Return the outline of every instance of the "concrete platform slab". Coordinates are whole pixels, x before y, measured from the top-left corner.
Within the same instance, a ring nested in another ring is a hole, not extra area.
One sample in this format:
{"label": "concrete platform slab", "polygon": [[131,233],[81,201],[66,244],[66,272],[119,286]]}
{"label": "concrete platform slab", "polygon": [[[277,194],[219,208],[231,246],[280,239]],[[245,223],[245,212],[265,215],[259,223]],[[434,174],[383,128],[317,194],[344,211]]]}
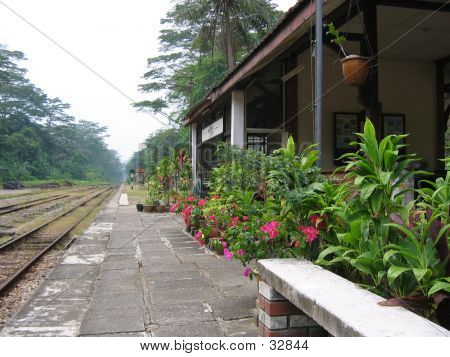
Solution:
{"label": "concrete platform slab", "polygon": [[253,323],[256,296],[256,284],[247,282],[242,276],[242,267],[236,262],[231,263],[221,257],[210,254],[195,243],[192,237],[184,232],[184,226],[179,223],[179,219],[167,214],[139,214],[133,206],[118,206],[118,194],[107,205],[94,222],[73,245],[62,261],[49,276],[31,299],[3,331],[3,335],[12,336],[173,336],[254,336],[258,333]]}
{"label": "concrete platform slab", "polygon": [[225,321],[218,322],[221,329],[227,337],[259,337],[259,331],[255,324],[255,318],[247,318],[244,319]]}
{"label": "concrete platform slab", "polygon": [[205,302],[211,307],[213,315],[219,320],[231,320],[254,317],[256,313],[256,295],[254,296],[249,296],[237,297],[214,299],[209,299]]}
{"label": "concrete platform slab", "polygon": [[195,322],[214,321],[214,317],[204,303],[200,302],[186,302],[170,305],[152,305],[150,311],[152,323],[162,325],[168,325],[172,326],[177,325],[186,325]]}
{"label": "concrete platform slab", "polygon": [[191,323],[186,325],[180,326],[162,326],[154,331],[153,335],[157,337],[214,337],[223,336],[223,332],[217,322],[202,322],[198,323]]}
{"label": "concrete platform slab", "polygon": [[168,290],[160,290],[162,291],[154,290],[150,290],[150,295],[152,303],[160,305],[173,304],[184,302],[201,301],[203,302],[209,300],[220,299],[217,291],[212,288],[204,288],[200,290],[198,289],[190,289]]}
{"label": "concrete platform slab", "polygon": [[48,278],[49,280],[70,279],[96,279],[99,275],[100,269],[100,265],[79,265],[63,264],[56,267],[50,274]]}

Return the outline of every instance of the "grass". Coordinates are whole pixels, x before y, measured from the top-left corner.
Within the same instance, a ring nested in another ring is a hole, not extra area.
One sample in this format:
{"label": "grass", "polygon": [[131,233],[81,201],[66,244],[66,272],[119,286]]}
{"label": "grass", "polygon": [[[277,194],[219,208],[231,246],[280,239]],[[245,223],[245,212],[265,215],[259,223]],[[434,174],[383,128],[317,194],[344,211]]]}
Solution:
{"label": "grass", "polygon": [[[129,200],[130,205],[136,204],[140,201],[143,204],[147,197],[147,189],[145,185],[132,185],[126,184],[124,188],[123,193],[127,193]],[[133,189],[130,188],[133,187]]]}

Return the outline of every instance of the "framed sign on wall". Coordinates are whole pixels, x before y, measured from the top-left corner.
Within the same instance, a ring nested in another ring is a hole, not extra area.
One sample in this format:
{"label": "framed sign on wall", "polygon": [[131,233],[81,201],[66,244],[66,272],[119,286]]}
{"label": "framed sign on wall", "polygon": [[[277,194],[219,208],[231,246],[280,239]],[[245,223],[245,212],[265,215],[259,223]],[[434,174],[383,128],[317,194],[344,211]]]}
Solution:
{"label": "framed sign on wall", "polygon": [[337,165],[341,165],[343,163],[338,160],[340,156],[346,153],[350,152],[355,151],[355,147],[350,144],[358,139],[355,134],[358,130],[358,122],[360,117],[358,113],[344,113],[334,112],[334,158]]}
{"label": "framed sign on wall", "polygon": [[396,135],[405,134],[405,115],[403,114],[383,114],[383,135],[384,137],[388,135]]}

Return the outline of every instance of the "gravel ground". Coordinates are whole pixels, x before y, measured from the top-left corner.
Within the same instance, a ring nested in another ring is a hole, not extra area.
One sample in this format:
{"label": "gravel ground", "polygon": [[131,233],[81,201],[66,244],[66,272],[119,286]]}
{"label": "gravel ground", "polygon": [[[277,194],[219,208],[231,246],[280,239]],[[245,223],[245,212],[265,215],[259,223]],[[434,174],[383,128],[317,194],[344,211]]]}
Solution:
{"label": "gravel ground", "polygon": [[53,250],[41,258],[36,264],[31,267],[27,273],[23,275],[17,283],[9,291],[2,295],[0,295],[0,331],[1,331],[9,318],[13,316],[32,295],[40,284],[61,259],[64,253],[62,250]]}

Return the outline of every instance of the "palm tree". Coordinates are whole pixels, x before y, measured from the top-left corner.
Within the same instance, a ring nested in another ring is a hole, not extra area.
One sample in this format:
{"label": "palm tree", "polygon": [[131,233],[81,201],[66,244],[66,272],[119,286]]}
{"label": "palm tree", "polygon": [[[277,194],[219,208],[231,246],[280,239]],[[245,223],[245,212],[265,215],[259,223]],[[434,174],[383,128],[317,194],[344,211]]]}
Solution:
{"label": "palm tree", "polygon": [[271,30],[278,21],[282,13],[276,10],[272,0],[179,0],[173,10],[172,15],[177,23],[184,26],[194,26],[199,29],[193,45],[203,51],[211,51],[212,58],[216,49],[222,52],[227,60],[228,68],[231,72],[236,66],[236,59],[241,48],[245,49],[247,53],[257,42]]}

